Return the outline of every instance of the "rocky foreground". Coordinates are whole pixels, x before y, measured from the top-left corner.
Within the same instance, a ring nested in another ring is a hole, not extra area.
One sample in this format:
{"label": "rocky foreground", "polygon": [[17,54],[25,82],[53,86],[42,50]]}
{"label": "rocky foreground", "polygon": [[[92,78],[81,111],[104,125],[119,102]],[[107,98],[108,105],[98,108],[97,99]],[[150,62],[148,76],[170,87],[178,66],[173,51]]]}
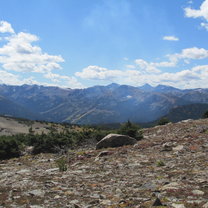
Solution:
{"label": "rocky foreground", "polygon": [[60,155],[43,154],[34,156],[29,155],[18,158],[0,162],[0,207],[27,208],[63,208],[67,207],[76,208],[115,208],[123,207],[146,208],[150,207],[191,208],[208,208],[208,119],[194,121],[190,120],[174,124],[169,124],[165,126],[160,126],[144,130],[144,139],[138,142],[133,146],[127,146],[116,148],[110,148],[103,150],[95,150],[95,146],[69,152],[68,156],[67,171],[60,172],[55,161]]}

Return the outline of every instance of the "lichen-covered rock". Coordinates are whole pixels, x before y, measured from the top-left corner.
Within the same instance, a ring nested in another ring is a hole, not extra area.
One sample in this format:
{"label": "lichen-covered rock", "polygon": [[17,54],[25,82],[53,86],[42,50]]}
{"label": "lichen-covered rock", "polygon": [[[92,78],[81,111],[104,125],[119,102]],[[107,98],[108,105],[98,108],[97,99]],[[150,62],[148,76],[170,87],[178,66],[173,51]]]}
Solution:
{"label": "lichen-covered rock", "polygon": [[125,135],[115,134],[108,134],[107,136],[102,139],[102,140],[97,143],[96,148],[97,149],[99,149],[111,147],[118,147],[126,145],[133,145],[137,142],[136,139],[133,138]]}

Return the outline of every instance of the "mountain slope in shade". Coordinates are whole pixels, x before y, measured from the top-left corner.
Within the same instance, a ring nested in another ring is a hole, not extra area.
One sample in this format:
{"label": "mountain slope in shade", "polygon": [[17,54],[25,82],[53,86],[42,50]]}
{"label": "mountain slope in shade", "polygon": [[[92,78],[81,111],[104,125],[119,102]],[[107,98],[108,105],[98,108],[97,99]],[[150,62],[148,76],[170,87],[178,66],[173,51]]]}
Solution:
{"label": "mountain slope in shade", "polygon": [[[124,122],[128,120],[128,119],[134,122],[149,122],[157,119],[167,114],[172,109],[179,106],[197,103],[208,103],[208,90],[204,89],[182,90],[168,86],[161,85],[154,87],[148,85],[141,87],[135,87],[113,83],[113,84],[106,86],[96,86],[84,89],[63,89],[56,87],[51,87],[32,85],[12,86],[0,85],[0,95],[14,103],[14,106],[17,105],[22,107],[26,110],[20,110],[18,116],[33,119],[33,116],[24,115],[25,111],[31,112],[40,118],[48,121],[65,122],[84,124],[92,124],[115,123]],[[11,104],[10,109],[13,108]],[[2,107],[2,112],[4,111]]]}
{"label": "mountain slope in shade", "polygon": [[207,111],[208,111],[208,104],[189,104],[191,105],[180,106],[172,109],[165,117],[167,117],[170,121],[175,122],[177,122],[182,120],[193,119],[198,119],[202,118],[204,113]]}
{"label": "mountain slope in shade", "polygon": [[16,117],[22,117],[30,119],[41,119],[41,116],[33,113],[34,112],[31,112],[25,108],[17,104],[2,96],[0,96],[0,115],[6,115]]}

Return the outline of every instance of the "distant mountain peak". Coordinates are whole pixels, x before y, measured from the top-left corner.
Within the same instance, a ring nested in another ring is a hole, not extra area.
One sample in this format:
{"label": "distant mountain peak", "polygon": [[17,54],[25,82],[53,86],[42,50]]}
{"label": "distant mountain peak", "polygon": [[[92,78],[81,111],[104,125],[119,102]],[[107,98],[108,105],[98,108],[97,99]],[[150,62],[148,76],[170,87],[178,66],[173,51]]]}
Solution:
{"label": "distant mountain peak", "polygon": [[106,87],[110,89],[115,89],[119,87],[120,85],[116,83],[112,83],[106,86]]}
{"label": "distant mountain peak", "polygon": [[161,92],[164,91],[162,92],[173,91],[180,91],[180,89],[170,86],[166,85],[159,84],[159,86],[158,84],[155,88],[155,91]]}
{"label": "distant mountain peak", "polygon": [[155,88],[151,86],[151,85],[147,83],[139,87],[139,89],[147,91],[150,91],[154,89]]}

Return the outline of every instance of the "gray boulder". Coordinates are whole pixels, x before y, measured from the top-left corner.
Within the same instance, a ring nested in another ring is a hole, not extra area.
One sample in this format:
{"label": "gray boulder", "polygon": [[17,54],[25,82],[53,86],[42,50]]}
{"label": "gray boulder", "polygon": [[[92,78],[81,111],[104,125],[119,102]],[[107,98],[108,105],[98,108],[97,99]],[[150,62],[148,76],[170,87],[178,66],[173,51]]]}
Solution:
{"label": "gray boulder", "polygon": [[99,149],[111,147],[118,147],[126,145],[133,145],[138,142],[137,141],[137,140],[131,137],[125,135],[115,134],[108,134],[107,136],[102,139],[102,140],[97,143],[96,148],[97,149]]}

